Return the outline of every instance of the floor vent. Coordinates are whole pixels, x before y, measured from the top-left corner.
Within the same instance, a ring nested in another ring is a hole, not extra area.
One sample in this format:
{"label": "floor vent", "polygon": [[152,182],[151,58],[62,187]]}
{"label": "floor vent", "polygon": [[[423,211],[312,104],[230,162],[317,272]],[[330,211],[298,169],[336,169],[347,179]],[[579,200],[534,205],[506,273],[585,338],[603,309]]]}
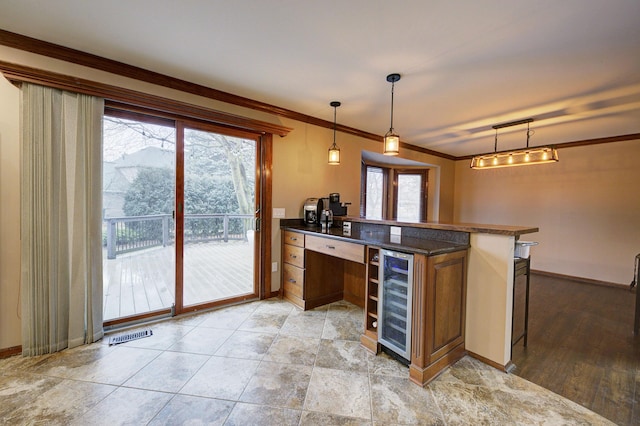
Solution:
{"label": "floor vent", "polygon": [[114,345],[123,343],[134,340],[152,336],[153,334],[152,330],[148,329],[146,330],[138,331],[130,333],[117,336],[110,337],[109,341],[109,345]]}

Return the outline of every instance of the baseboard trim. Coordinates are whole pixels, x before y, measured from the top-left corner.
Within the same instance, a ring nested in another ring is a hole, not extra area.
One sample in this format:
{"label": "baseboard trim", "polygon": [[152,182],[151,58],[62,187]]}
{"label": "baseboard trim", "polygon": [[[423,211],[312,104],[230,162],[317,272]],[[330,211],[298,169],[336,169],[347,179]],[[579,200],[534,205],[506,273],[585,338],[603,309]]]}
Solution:
{"label": "baseboard trim", "polygon": [[508,372],[512,368],[510,367],[511,361],[508,362],[507,365],[502,365],[498,363],[480,355],[468,350],[467,351],[468,355],[486,364],[499,370],[504,372]]}
{"label": "baseboard trim", "polygon": [[611,287],[623,289],[629,289],[629,285],[604,281],[597,280],[586,278],[567,275],[544,271],[536,270],[531,269],[531,273],[534,274],[551,277],[553,278],[564,279],[582,283],[587,284],[598,285],[602,286]]}
{"label": "baseboard trim", "polygon": [[11,347],[7,348],[4,348],[0,349],[0,359],[2,359],[21,354],[22,352],[22,346],[20,345],[18,346]]}

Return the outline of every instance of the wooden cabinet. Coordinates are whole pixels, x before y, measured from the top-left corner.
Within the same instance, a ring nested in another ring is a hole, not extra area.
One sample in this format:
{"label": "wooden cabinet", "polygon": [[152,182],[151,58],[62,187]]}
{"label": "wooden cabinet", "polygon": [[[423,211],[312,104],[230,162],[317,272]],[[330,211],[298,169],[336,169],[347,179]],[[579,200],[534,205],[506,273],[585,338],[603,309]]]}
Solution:
{"label": "wooden cabinet", "polygon": [[305,241],[305,248],[310,250],[347,260],[359,263],[364,263],[364,245],[336,240],[323,237],[309,235]]}
{"label": "wooden cabinet", "polygon": [[414,282],[412,324],[412,345],[410,371],[410,379],[423,386],[437,376],[443,369],[457,361],[465,355],[464,341],[465,335],[467,250],[434,256],[414,255]]}
{"label": "wooden cabinet", "polygon": [[366,250],[366,256],[367,262],[366,266],[365,303],[364,309],[365,313],[365,320],[364,333],[361,337],[361,343],[365,348],[374,353],[379,353],[377,322],[378,324],[378,296],[379,274],[379,268],[380,250],[378,247],[368,246]]}
{"label": "wooden cabinet", "polygon": [[285,230],[282,245],[282,283],[283,297],[300,307],[304,307],[304,292],[305,270],[304,243],[305,238],[304,234]]}
{"label": "wooden cabinet", "polygon": [[[465,355],[464,340],[465,335],[467,250],[426,257],[421,254],[414,254],[411,348],[410,365],[410,380],[422,386],[429,382],[448,366],[456,362]],[[375,353],[379,352],[377,323],[378,319],[378,277],[380,252],[379,248],[369,246],[367,250],[367,259],[365,311],[365,329],[360,342],[367,349]]]}
{"label": "wooden cabinet", "polygon": [[282,248],[282,291],[283,297],[305,310],[344,299],[361,307],[364,307],[364,246],[360,244],[286,230],[283,235]]}

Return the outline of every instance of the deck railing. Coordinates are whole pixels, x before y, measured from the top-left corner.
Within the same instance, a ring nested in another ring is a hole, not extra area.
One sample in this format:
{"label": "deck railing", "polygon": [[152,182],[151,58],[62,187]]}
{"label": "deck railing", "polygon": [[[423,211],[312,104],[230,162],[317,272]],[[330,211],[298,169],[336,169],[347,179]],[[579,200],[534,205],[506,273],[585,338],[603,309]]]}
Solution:
{"label": "deck railing", "polygon": [[[171,214],[104,218],[105,234],[103,242],[107,249],[107,259],[114,259],[119,254],[155,247],[175,244],[175,236],[174,221]],[[185,214],[184,239],[185,244],[197,242],[241,240],[247,240],[247,230],[253,230],[254,223],[252,214]]]}

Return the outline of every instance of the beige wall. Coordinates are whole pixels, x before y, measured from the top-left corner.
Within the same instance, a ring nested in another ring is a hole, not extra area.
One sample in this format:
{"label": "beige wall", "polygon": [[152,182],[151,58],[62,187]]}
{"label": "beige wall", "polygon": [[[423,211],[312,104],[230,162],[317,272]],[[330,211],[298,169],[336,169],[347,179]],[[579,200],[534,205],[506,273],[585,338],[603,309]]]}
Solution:
{"label": "beige wall", "polygon": [[[273,163],[273,207],[285,208],[287,218],[301,217],[303,201],[308,197],[326,196],[331,192],[339,192],[343,201],[354,203],[349,208],[349,214],[355,215],[359,214],[360,159],[362,150],[381,152],[381,143],[339,133],[337,139],[342,154],[342,165],[330,167],[326,162],[328,149],[333,139],[332,130],[290,120],[283,120],[274,116],[129,79],[0,46],[0,59],[26,65],[175,99],[256,119],[280,124],[295,129],[285,138],[274,136]],[[0,349],[20,345],[20,321],[17,310],[19,303],[19,178],[18,125],[19,90],[0,77],[0,135],[2,159],[2,167],[0,177],[0,230],[2,234],[0,258]],[[453,217],[453,177],[456,169],[453,161],[405,150],[400,156],[433,165],[429,189],[431,216],[449,220]],[[272,256],[274,261],[280,261],[280,239],[279,220],[273,220]],[[280,283],[280,272],[272,273],[272,290],[278,290]],[[328,99],[325,119],[332,120],[333,116]]]}
{"label": "beige wall", "polygon": [[487,170],[470,170],[468,161],[456,161],[454,221],[535,226],[540,228],[540,233],[522,236],[522,240],[538,241],[541,245],[531,248],[533,269],[595,280],[628,285],[632,279],[634,259],[640,248],[640,140],[562,149],[559,151],[560,162],[555,164]]}
{"label": "beige wall", "polygon": [[19,174],[19,90],[0,77],[0,349],[16,346],[20,344],[21,329],[19,291],[20,269],[20,233],[19,225],[20,221]]}

